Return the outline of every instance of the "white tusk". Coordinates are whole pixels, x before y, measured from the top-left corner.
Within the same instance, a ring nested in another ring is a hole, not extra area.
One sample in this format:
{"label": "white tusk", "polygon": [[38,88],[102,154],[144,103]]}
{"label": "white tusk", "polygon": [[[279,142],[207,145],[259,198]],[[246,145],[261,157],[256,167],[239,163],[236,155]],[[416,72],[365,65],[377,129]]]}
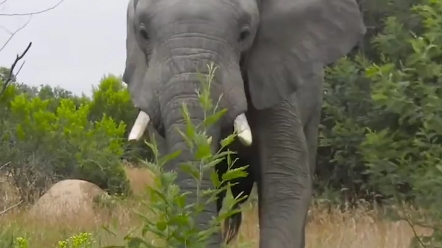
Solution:
{"label": "white tusk", "polygon": [[240,140],[241,143],[247,146],[250,146],[252,143],[252,133],[246,117],[244,113],[237,116],[234,122],[234,130],[238,132],[238,136]]}
{"label": "white tusk", "polygon": [[143,111],[140,111],[137,117],[129,135],[128,140],[130,141],[134,140],[138,140],[141,138],[149,123],[150,119],[149,115]]}

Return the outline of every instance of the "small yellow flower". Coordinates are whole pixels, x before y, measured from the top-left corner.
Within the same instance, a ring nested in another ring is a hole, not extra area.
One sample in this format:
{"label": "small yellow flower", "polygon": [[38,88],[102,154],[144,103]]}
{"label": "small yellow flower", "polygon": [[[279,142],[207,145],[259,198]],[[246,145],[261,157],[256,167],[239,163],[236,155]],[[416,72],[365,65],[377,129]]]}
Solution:
{"label": "small yellow flower", "polygon": [[58,244],[58,248],[89,248],[96,242],[93,238],[91,233],[80,233],[80,234],[72,236],[64,241],[59,241]]}
{"label": "small yellow flower", "polygon": [[14,243],[15,246],[13,247],[18,248],[29,248],[29,244],[28,240],[22,237],[17,237]]}

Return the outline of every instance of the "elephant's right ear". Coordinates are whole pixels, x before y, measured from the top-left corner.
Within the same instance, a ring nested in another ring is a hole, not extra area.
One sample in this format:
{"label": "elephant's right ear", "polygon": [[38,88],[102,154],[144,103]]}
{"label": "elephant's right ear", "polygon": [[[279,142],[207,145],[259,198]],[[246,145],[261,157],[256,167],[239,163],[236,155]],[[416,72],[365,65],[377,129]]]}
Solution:
{"label": "elephant's right ear", "polygon": [[146,60],[146,56],[140,47],[137,38],[135,30],[135,9],[139,0],[130,0],[128,5],[127,14],[127,27],[126,50],[126,62],[125,69],[123,75],[123,81],[128,85],[129,91],[131,95],[132,100],[136,108],[142,109],[145,111],[151,99],[151,91],[143,89],[149,86],[144,85],[144,81],[146,73],[148,68],[148,64]]}
{"label": "elephant's right ear", "polygon": [[261,0],[260,8],[260,25],[253,45],[246,59],[248,81],[252,103],[258,109],[263,109],[271,107],[279,103],[295,92],[302,84],[306,83],[327,64],[333,62],[350,51],[364,35],[366,31],[362,15],[355,0]]}

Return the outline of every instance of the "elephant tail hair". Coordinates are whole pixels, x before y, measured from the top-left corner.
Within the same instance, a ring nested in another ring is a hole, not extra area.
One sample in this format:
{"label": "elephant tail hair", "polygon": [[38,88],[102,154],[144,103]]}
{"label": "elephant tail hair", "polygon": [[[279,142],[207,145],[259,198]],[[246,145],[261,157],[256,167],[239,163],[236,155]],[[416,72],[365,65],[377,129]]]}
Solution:
{"label": "elephant tail hair", "polygon": [[[237,235],[242,222],[242,213],[243,212],[239,211],[226,219],[224,222],[223,235],[223,239],[225,240],[226,244],[229,244]],[[239,204],[235,204],[234,208],[235,210],[239,210],[240,208]]]}

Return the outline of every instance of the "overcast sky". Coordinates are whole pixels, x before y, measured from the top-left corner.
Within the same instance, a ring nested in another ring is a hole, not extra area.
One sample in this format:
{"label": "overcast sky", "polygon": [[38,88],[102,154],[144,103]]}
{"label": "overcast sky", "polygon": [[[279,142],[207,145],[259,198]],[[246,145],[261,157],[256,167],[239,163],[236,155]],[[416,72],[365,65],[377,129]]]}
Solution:
{"label": "overcast sky", "polygon": [[[29,42],[34,42],[25,58],[26,62],[18,77],[18,81],[30,85],[38,86],[42,84],[48,84],[52,86],[60,86],[77,94],[85,93],[89,96],[92,85],[96,85],[105,74],[111,73],[119,76],[124,72],[125,54],[126,10],[128,0],[65,0],[54,9],[41,14],[33,15],[29,23],[23,30],[16,34],[6,47],[0,53],[0,66],[10,67],[16,56],[24,50]],[[7,2],[0,5],[0,14],[36,12],[56,5],[60,0],[7,0]],[[12,32],[27,22],[30,16],[0,16],[0,49],[10,36],[8,32]]]}

